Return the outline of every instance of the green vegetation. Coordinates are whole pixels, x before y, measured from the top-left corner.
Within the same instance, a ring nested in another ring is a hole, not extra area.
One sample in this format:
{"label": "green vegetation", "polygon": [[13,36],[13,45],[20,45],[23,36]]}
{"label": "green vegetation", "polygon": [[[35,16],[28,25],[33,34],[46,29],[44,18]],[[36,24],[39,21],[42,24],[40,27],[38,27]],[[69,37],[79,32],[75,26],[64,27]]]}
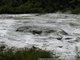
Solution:
{"label": "green vegetation", "polygon": [[76,60],[80,60],[80,54],[79,56],[80,53],[78,53],[76,57]]}
{"label": "green vegetation", "polygon": [[14,49],[10,48],[12,49],[8,49],[1,51],[0,52],[0,60],[38,60],[40,58],[53,58],[53,60],[57,60],[59,58],[54,55],[54,57],[51,55],[49,51],[45,51],[38,48],[32,47],[34,48],[27,49],[29,48],[18,49]]}
{"label": "green vegetation", "polygon": [[72,13],[80,13],[80,0],[0,0],[0,11],[1,15],[3,13],[12,13],[10,14],[15,13],[13,14],[19,13],[17,14],[22,13],[44,13],[55,12],[59,11],[63,12],[70,11]]}
{"label": "green vegetation", "polygon": [[79,57],[78,55],[76,60],[80,60],[80,55]]}

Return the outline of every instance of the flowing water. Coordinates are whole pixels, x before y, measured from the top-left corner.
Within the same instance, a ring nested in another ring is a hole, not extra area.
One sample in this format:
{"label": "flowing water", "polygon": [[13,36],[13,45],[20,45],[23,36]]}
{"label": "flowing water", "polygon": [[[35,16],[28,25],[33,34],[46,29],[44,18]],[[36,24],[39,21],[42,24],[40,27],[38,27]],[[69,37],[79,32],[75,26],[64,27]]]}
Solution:
{"label": "flowing water", "polygon": [[80,55],[80,15],[66,14],[62,14],[55,13],[51,14],[42,14],[44,15],[36,14],[26,14],[12,15],[4,14],[0,15],[0,44],[5,44],[9,47],[16,47],[18,48],[27,47],[29,48],[33,46],[38,47],[42,49],[50,51],[54,53],[58,56],[60,56],[59,58],[63,60],[75,60],[77,55]]}

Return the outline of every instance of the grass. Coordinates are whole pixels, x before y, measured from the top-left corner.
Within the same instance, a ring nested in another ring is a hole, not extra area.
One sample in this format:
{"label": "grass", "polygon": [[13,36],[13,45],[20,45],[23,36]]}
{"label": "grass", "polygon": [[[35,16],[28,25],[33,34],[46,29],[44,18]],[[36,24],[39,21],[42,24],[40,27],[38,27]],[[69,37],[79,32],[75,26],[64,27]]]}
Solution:
{"label": "grass", "polygon": [[11,49],[7,49],[3,51],[0,52],[0,60],[38,60],[38,58],[53,58],[53,60],[57,60],[59,58],[54,55],[54,57],[51,55],[49,51],[45,51],[38,48],[33,48],[27,49],[29,48],[24,48],[22,49],[16,49],[18,50]]}

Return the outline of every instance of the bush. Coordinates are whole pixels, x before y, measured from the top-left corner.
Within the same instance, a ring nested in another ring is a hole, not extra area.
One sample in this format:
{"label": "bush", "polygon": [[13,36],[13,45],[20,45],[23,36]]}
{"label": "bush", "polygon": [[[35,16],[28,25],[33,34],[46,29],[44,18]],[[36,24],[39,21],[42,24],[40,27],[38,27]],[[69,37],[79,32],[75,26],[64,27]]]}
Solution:
{"label": "bush", "polygon": [[[42,50],[38,48],[33,47],[35,48],[30,48],[29,50],[28,48],[13,50],[15,49],[7,49],[4,51],[0,52],[0,60],[38,60],[38,58],[53,58],[51,54],[50,53],[50,52]],[[55,60],[59,58],[55,56],[54,58]]]}

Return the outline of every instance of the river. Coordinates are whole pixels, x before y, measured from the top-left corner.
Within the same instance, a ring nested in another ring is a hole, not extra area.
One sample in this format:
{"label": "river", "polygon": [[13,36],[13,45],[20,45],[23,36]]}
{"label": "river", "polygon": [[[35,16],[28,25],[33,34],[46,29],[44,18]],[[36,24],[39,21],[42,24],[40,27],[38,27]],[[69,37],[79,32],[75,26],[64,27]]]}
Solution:
{"label": "river", "polygon": [[0,15],[0,44],[4,44],[8,46],[8,47],[12,47],[21,48],[26,47],[31,48],[33,46],[38,47],[42,49],[50,51],[54,53],[58,56],[60,56],[59,58],[63,60],[63,59],[66,60],[75,60],[77,55],[80,55],[80,15],[68,14],[54,13],[50,14],[52,13],[48,14],[14,14],[16,15],[12,14],[11,15],[9,14],[4,14]]}

